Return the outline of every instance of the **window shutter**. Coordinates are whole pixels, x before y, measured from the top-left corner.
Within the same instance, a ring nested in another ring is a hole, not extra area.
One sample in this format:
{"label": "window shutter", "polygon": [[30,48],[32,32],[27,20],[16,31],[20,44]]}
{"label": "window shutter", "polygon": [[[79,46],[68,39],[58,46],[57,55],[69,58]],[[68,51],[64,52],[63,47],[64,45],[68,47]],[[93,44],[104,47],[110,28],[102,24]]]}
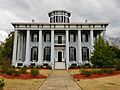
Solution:
{"label": "window shutter", "polygon": [[89,61],[89,49],[87,47],[87,57]]}
{"label": "window shutter", "polygon": [[76,48],[74,48],[74,59],[76,62]]}
{"label": "window shutter", "polygon": [[86,34],[86,42],[88,42],[88,34]]}
{"label": "window shutter", "polygon": [[37,43],[39,40],[39,34],[37,32]]}
{"label": "window shutter", "polygon": [[46,42],[46,34],[44,34],[44,42]]}
{"label": "window shutter", "polygon": [[33,38],[34,34],[33,32],[31,35],[31,40],[33,43]]}
{"label": "window shutter", "polygon": [[31,48],[31,60],[32,62],[32,58],[33,48]]}

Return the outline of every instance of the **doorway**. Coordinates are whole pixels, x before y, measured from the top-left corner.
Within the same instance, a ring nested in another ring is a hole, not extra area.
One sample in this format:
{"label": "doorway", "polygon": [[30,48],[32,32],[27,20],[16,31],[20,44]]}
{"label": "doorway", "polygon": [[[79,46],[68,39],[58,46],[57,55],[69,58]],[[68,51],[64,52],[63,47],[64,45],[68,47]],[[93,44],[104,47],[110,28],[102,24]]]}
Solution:
{"label": "doorway", "polygon": [[58,62],[62,62],[62,52],[60,50],[58,53]]}
{"label": "doorway", "polygon": [[58,36],[58,44],[62,44],[62,36]]}

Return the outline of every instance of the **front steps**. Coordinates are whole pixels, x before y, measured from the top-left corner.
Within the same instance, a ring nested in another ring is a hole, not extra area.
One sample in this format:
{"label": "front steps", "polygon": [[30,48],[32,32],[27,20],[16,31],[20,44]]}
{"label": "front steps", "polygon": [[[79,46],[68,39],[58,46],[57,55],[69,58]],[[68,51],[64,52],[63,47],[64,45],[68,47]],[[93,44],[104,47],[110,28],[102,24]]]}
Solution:
{"label": "front steps", "polygon": [[55,62],[55,67],[53,68],[58,69],[66,69],[66,67],[65,62]]}

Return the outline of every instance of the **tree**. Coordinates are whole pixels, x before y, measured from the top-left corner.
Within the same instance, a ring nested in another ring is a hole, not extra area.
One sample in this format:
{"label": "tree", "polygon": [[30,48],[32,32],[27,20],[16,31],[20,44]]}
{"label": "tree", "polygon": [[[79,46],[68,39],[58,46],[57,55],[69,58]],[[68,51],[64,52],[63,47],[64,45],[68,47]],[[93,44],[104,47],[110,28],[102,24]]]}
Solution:
{"label": "tree", "polygon": [[4,45],[3,52],[2,52],[5,59],[9,59],[12,60],[12,55],[13,49],[13,45],[14,33],[11,32],[8,36],[8,38],[6,38]]}
{"label": "tree", "polygon": [[92,64],[96,67],[111,67],[113,65],[114,59],[116,56],[115,52],[113,51],[112,50],[112,49],[109,45],[109,44],[104,41],[103,37],[100,36],[97,41],[96,41],[94,46],[94,50],[92,54],[91,60]]}
{"label": "tree", "polygon": [[12,59],[13,45],[14,33],[12,32],[8,35],[8,39],[7,37],[4,44],[0,46],[0,64],[2,65],[3,64],[10,65],[10,63]]}

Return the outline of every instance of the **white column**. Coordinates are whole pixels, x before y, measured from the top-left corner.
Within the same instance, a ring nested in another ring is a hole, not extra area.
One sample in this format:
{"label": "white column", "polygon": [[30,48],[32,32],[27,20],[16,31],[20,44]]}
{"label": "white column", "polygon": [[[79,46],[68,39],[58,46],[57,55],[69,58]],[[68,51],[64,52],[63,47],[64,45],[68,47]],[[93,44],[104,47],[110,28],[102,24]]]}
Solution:
{"label": "white column", "polygon": [[78,57],[78,63],[81,64],[82,62],[82,56],[81,43],[81,30],[78,30],[78,55],[79,59]]}
{"label": "white column", "polygon": [[69,34],[67,29],[66,32],[66,66],[68,70],[69,64]]}
{"label": "white column", "polygon": [[14,37],[14,42],[13,51],[12,64],[14,66],[16,66],[16,59],[17,51],[16,53],[17,49],[17,36],[18,32],[19,31],[15,30]]}
{"label": "white column", "polygon": [[18,33],[17,42],[18,40],[17,45],[18,43],[17,48],[17,60],[21,59],[20,58],[20,47],[21,41],[20,43],[21,39],[20,32]]}
{"label": "white column", "polygon": [[54,30],[51,30],[51,59],[52,69],[54,69]]}
{"label": "white column", "polygon": [[39,41],[38,54],[38,65],[42,65],[42,51],[41,53],[42,49],[42,30],[39,30]]}
{"label": "white column", "polygon": [[29,51],[30,47],[29,49],[30,43],[30,30],[27,30],[27,34],[26,38],[27,36],[26,41],[26,52],[25,61],[25,65],[28,66],[29,66],[30,58],[30,49]]}
{"label": "white column", "polygon": [[93,51],[94,46],[93,48],[94,45],[94,41],[93,30],[90,30],[90,46],[91,54]]}
{"label": "white column", "polygon": [[103,37],[105,41],[106,39],[106,30],[103,31]]}

